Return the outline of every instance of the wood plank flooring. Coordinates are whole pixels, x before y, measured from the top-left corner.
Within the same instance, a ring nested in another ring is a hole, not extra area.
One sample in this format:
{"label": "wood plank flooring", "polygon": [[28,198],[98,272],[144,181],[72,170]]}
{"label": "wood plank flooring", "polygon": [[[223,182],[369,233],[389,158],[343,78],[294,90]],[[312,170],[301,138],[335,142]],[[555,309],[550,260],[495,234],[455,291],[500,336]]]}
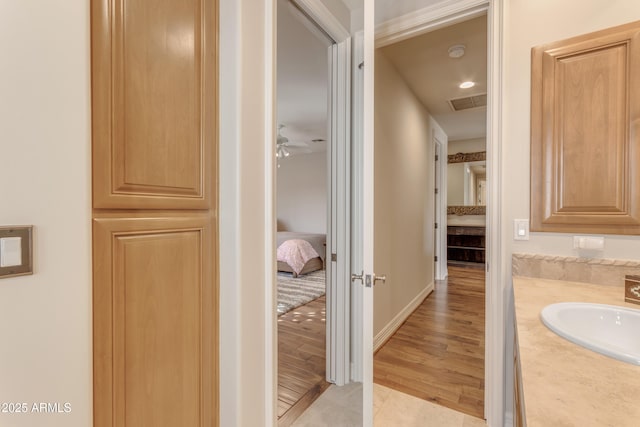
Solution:
{"label": "wood plank flooring", "polygon": [[448,280],[436,282],[435,289],[379,351],[374,355],[374,382],[385,386],[479,418],[484,418],[485,275],[483,270],[470,269],[450,266]]}
{"label": "wood plank flooring", "polygon": [[325,346],[326,324],[325,297],[323,296],[305,305],[292,310],[278,318],[278,427],[286,427],[292,424],[330,384],[325,381]]}

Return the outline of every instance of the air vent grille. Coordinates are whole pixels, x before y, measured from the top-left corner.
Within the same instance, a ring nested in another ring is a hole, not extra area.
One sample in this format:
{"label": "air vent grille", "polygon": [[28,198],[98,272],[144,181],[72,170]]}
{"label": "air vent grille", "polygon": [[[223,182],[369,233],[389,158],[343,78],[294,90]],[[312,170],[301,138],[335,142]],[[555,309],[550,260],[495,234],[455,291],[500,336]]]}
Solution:
{"label": "air vent grille", "polygon": [[449,103],[453,111],[460,111],[474,108],[483,107],[487,105],[487,93],[467,97],[449,100]]}

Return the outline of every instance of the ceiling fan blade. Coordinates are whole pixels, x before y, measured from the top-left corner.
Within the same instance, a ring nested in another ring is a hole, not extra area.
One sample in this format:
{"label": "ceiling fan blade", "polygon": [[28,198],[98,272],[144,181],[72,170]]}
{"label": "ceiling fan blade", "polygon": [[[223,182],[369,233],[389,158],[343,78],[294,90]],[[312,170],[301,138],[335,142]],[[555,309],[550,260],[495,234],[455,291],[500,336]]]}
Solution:
{"label": "ceiling fan blade", "polygon": [[303,141],[294,141],[290,140],[284,144],[289,147],[307,147],[309,146],[307,142]]}
{"label": "ceiling fan blade", "polygon": [[287,144],[287,149],[293,154],[308,154],[312,153],[312,150],[307,147],[304,146],[292,145]]}

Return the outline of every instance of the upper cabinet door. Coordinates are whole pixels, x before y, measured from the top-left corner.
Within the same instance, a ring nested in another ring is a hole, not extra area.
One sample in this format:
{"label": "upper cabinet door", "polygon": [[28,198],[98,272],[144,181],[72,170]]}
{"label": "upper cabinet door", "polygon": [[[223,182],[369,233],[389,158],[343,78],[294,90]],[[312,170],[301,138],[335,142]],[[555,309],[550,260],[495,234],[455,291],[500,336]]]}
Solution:
{"label": "upper cabinet door", "polygon": [[630,24],[534,48],[532,52],[531,187],[531,231],[621,234],[640,234],[640,21]]}
{"label": "upper cabinet door", "polygon": [[94,208],[139,209],[205,209],[211,207],[215,183],[212,169],[216,163],[214,146],[216,123],[217,76],[216,67],[216,9],[214,0],[92,0],[92,51],[93,163],[94,177],[93,188]]}

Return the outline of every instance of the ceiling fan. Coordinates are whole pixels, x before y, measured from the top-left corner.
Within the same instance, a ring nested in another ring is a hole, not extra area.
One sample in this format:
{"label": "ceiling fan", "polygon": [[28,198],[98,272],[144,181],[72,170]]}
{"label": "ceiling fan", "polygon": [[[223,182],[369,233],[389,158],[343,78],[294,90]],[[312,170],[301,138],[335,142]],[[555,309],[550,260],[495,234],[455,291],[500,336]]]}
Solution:
{"label": "ceiling fan", "polygon": [[281,159],[288,157],[293,154],[311,153],[313,151],[309,147],[307,143],[302,141],[290,141],[287,137],[282,135],[282,129],[286,126],[281,123],[278,127],[278,130],[276,142],[276,158]]}

